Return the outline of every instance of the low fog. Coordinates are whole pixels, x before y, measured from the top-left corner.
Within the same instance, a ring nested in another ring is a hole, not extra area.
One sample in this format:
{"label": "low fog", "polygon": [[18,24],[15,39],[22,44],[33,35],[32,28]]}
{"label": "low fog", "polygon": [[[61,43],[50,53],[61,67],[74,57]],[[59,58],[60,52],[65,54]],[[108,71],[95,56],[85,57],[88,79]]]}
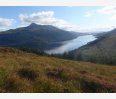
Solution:
{"label": "low fog", "polygon": [[82,46],[87,44],[88,43],[97,39],[95,36],[91,35],[83,35],[85,36],[80,36],[75,39],[63,42],[63,45],[59,47],[49,50],[46,51],[46,53],[53,54],[51,53],[56,54],[62,54],[62,53],[76,49],[77,49]]}

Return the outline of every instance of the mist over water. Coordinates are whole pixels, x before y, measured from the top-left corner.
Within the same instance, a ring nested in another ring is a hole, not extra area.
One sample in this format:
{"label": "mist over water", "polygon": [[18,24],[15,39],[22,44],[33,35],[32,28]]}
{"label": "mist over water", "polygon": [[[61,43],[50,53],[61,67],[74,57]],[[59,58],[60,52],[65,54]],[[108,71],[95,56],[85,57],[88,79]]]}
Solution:
{"label": "mist over water", "polygon": [[46,53],[50,54],[54,53],[52,54],[62,54],[62,53],[76,49],[77,49],[82,46],[87,44],[88,43],[97,39],[95,36],[91,35],[83,35],[85,36],[80,36],[74,39],[68,41],[62,42],[64,44],[59,47],[57,47],[53,49],[45,51]]}

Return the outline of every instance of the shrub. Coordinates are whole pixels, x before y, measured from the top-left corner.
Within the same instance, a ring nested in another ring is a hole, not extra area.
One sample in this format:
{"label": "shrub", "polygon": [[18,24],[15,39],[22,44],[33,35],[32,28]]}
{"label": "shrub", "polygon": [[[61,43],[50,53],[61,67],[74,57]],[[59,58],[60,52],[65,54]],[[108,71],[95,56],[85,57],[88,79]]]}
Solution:
{"label": "shrub", "polygon": [[15,77],[9,77],[5,79],[2,89],[2,91],[7,92],[16,92],[14,93],[18,92],[21,92],[20,87],[20,81],[19,83]]}
{"label": "shrub", "polygon": [[33,70],[29,68],[22,68],[20,69],[19,69],[17,73],[18,73],[19,76],[27,79],[30,80],[34,81],[39,75],[38,74],[38,73]]}
{"label": "shrub", "polygon": [[[116,90],[115,90],[111,88],[113,86],[107,83],[107,87],[106,85],[103,81],[101,82],[100,82],[96,80],[83,78],[80,78],[79,82],[80,80],[80,87],[82,91],[82,92],[91,93],[97,93],[101,92],[99,93],[104,92],[115,92]],[[110,87],[109,88],[109,86],[110,86]]]}
{"label": "shrub", "polygon": [[56,68],[58,69],[53,69],[49,70],[48,68],[47,75],[50,79],[51,78],[59,79],[63,81],[69,80],[68,79],[67,75],[65,75],[64,70],[60,68]]}

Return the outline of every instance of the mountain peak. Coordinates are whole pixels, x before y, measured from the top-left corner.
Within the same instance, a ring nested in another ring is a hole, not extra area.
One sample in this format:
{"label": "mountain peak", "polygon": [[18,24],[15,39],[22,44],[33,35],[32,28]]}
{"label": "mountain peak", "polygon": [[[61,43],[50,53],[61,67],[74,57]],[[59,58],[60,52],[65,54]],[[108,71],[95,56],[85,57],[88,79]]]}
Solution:
{"label": "mountain peak", "polygon": [[38,26],[38,24],[34,23],[32,23],[28,26]]}
{"label": "mountain peak", "polygon": [[54,30],[59,29],[51,25],[40,25],[35,23],[31,23],[30,25],[25,28],[30,29],[42,29],[46,30],[44,29]]}

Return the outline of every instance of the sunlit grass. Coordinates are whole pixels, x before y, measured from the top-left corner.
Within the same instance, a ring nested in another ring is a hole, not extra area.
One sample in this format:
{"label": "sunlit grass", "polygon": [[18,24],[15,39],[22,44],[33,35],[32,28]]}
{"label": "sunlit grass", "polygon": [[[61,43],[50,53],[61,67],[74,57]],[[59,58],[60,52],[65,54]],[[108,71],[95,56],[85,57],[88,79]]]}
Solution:
{"label": "sunlit grass", "polygon": [[112,66],[97,64],[87,62],[73,61],[55,58],[53,57],[41,56],[34,54],[30,53],[26,53],[15,49],[11,49],[9,47],[6,51],[6,49],[0,49],[0,92],[116,92],[116,66]]}

